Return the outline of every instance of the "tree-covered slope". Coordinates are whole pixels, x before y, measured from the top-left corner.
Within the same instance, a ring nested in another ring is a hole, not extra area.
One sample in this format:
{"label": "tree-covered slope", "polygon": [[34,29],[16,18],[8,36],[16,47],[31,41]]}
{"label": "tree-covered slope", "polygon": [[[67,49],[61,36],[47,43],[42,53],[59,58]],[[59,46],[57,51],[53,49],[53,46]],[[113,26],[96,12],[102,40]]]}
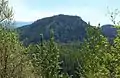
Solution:
{"label": "tree-covered slope", "polygon": [[[18,31],[20,35],[20,40],[27,44],[32,43],[38,43],[40,40],[40,34],[43,34],[44,35],[44,39],[47,40],[50,38],[49,31],[50,33],[50,29],[51,27],[54,31],[54,36],[56,41],[59,42],[65,42],[63,43],[74,41],[81,41],[85,38],[86,34],[86,29],[89,25],[78,16],[74,16],[59,14],[61,15],[56,15],[54,16],[41,19],[38,20],[31,24],[27,25],[17,28]],[[114,26],[107,24],[109,25],[104,25],[101,27],[103,35],[109,38],[110,40],[114,38],[115,37],[117,32],[115,28],[112,27]]]}
{"label": "tree-covered slope", "polygon": [[45,18],[38,20],[33,23],[32,24],[21,27],[18,28],[19,34],[20,32],[20,38],[21,40],[26,42],[27,43],[33,43],[31,42],[35,43],[39,42],[40,38],[40,34],[43,34],[45,39],[48,40],[49,38],[49,31],[51,27],[54,30],[55,40],[59,42],[67,42],[79,40],[83,40],[83,39],[85,36],[85,28],[88,26],[86,22],[84,22],[81,18],[77,16],[73,16],[65,15],[59,14],[61,15],[58,15],[50,17]]}

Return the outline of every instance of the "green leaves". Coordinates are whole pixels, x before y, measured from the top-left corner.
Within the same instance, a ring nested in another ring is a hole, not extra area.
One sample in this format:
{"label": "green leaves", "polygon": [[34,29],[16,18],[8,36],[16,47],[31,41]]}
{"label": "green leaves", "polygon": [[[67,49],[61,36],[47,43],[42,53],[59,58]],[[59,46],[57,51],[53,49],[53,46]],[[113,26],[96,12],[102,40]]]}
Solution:
{"label": "green leaves", "polygon": [[1,59],[0,63],[0,67],[1,69],[0,68],[1,73],[0,74],[1,78],[9,78],[14,77],[12,78],[17,77],[22,77],[22,78],[26,77],[27,74],[24,75],[23,73],[25,73],[26,68],[25,70],[26,64],[27,59],[25,55],[26,54],[24,54],[26,50],[25,49],[19,41],[17,36],[16,33],[15,33],[12,31],[8,31],[7,29],[1,28],[0,33],[1,31],[0,36],[0,61]]}
{"label": "green leaves", "polygon": [[60,77],[59,73],[61,72],[59,71],[60,69],[59,63],[60,65],[59,59],[60,55],[59,57],[60,53],[59,55],[59,48],[58,50],[57,45],[54,41],[54,37],[53,33],[54,34],[52,30],[51,29],[50,36],[50,40],[48,42],[44,42],[43,40],[43,36],[41,34],[41,43],[30,47],[30,51],[29,53],[34,67],[36,72],[37,72],[37,75],[41,76],[39,77],[48,78],[58,78]]}
{"label": "green leaves", "polygon": [[119,36],[114,40],[114,43],[109,43],[107,39],[99,33],[99,30],[95,28],[96,29],[92,29],[88,31],[88,36],[89,34],[87,41],[86,39],[84,43],[83,41],[82,47],[80,49],[81,55],[82,61],[83,59],[82,65],[79,65],[83,67],[79,68],[85,71],[84,72],[83,74],[81,70],[79,72],[83,78],[83,75],[86,78],[102,78],[100,77],[105,78],[119,78],[119,73],[117,72],[120,72],[118,69],[119,69],[120,63],[118,60],[120,59],[120,53],[119,49],[120,50],[119,46],[120,41]]}

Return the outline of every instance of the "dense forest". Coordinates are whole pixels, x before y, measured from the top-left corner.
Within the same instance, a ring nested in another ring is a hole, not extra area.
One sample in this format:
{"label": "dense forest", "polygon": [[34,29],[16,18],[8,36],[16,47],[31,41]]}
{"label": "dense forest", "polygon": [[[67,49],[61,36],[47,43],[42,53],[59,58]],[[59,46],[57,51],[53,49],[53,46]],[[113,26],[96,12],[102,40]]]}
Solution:
{"label": "dense forest", "polygon": [[[100,26],[97,26],[91,27],[89,22],[87,25],[84,38],[81,40],[71,40],[72,38],[74,39],[74,37],[70,37],[70,42],[65,43],[56,41],[55,33],[56,33],[52,27],[50,27],[48,33],[49,33],[49,37],[48,39],[44,38],[44,33],[37,33],[39,37],[39,42],[35,43],[30,43],[26,46],[24,42],[26,42],[21,40],[21,33],[17,31],[19,30],[13,27],[13,12],[11,8],[9,6],[8,1],[4,0],[0,0],[0,78],[120,78],[120,36],[119,25],[116,24],[113,18],[113,13],[111,14],[111,18],[115,28],[116,28],[118,32],[116,34],[111,40],[103,34],[103,31]],[[55,23],[53,27],[56,25]],[[79,34],[76,35],[79,36]],[[70,32],[69,35],[70,36]]]}

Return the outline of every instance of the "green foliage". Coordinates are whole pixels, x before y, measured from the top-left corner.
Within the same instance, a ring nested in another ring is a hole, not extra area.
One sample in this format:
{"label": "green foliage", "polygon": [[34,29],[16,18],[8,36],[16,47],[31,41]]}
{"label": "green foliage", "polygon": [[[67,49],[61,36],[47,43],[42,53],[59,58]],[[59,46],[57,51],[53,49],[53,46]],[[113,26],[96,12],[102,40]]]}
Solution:
{"label": "green foliage", "polygon": [[102,75],[100,76],[99,72],[101,69],[101,63],[103,60],[102,61],[102,57],[104,54],[104,49],[106,48],[107,44],[108,44],[106,39],[101,35],[100,30],[101,29],[94,27],[96,28],[92,28],[89,30],[88,31],[89,34],[87,35],[89,35],[87,41],[86,39],[84,43],[83,43],[81,48],[80,49],[82,55],[81,56],[82,60],[83,58],[83,64],[79,66],[81,67],[82,65],[83,72],[82,70],[83,76],[85,76],[87,78],[93,78],[97,77],[99,78],[99,76],[102,77]]}
{"label": "green foliage", "polygon": [[[50,33],[50,38],[48,41],[44,41],[43,36],[42,34],[37,40],[41,40],[40,43],[36,44],[31,44],[27,47],[23,46],[21,42],[20,43],[19,38],[16,32],[11,30],[12,29],[8,29],[8,27],[12,21],[12,11],[9,7],[8,5],[8,1],[2,0],[0,0],[0,78],[120,78],[120,39],[119,26],[115,27],[118,28],[118,34],[115,38],[112,44],[111,42],[110,44],[109,40],[102,35],[101,28],[99,27],[86,26],[86,30],[87,36],[83,33],[79,33],[77,32],[79,27],[77,24],[75,21],[74,24],[70,23],[69,24],[67,20],[72,21],[69,18],[69,15],[68,17],[63,19],[64,15],[60,16],[54,17],[51,19],[55,18],[57,22],[53,22],[51,23],[51,20],[45,19],[43,20],[47,20],[47,25],[50,21],[50,25],[48,25],[48,28],[46,31],[50,28],[56,28],[57,31],[54,32],[58,32],[54,33],[51,29],[47,33]],[[75,39],[75,42],[66,44],[62,43],[56,44],[58,43],[55,42],[54,35],[56,39],[57,37],[64,38],[65,41],[70,38],[70,40],[74,40]],[[77,41],[77,38],[82,34],[84,34],[85,40],[82,42]],[[54,26],[60,24],[61,27],[63,22],[65,22],[65,29],[59,28],[58,26],[56,27]],[[113,24],[116,24],[115,20],[113,12],[111,16]],[[72,17],[74,20],[78,19],[82,21],[80,18],[76,17]],[[76,21],[81,24],[78,25],[84,24],[83,26],[87,24]],[[76,27],[75,28],[70,25],[76,25]],[[41,33],[45,30],[43,27]],[[56,34],[58,33],[62,33],[62,35],[58,34]],[[67,36],[63,33],[63,32],[67,34]],[[74,34],[77,34],[76,38]],[[79,28],[83,28],[81,30],[85,28],[83,27]],[[46,35],[46,33],[43,33],[44,34]],[[73,35],[70,37],[68,36]],[[45,24],[44,22],[43,25]],[[35,32],[34,35],[36,34]]]}
{"label": "green foliage", "polygon": [[60,67],[59,56],[60,58],[59,54],[60,56],[59,51],[58,47],[57,49],[57,44],[54,42],[53,31],[51,31],[51,36],[50,34],[51,38],[50,36],[50,42],[49,40],[46,44],[43,40],[43,36],[41,34],[41,43],[34,46],[31,46],[30,48],[30,52],[29,52],[31,60],[32,60],[32,63],[35,69],[36,74],[41,78],[41,77],[44,78],[60,78],[60,77],[65,75],[61,74],[60,73]]}
{"label": "green foliage", "polygon": [[29,69],[28,70],[29,66],[27,64],[30,62],[26,60],[28,60],[25,54],[26,53],[26,49],[19,41],[18,35],[13,31],[10,29],[7,28],[11,26],[10,25],[12,21],[13,16],[12,11],[9,7],[8,5],[8,1],[4,0],[0,0],[0,78],[28,78],[32,77],[32,75],[28,75],[28,74],[30,71],[30,70],[32,67]]}
{"label": "green foliage", "polygon": [[119,69],[119,66],[120,64],[118,60],[119,60],[119,48],[118,50],[116,46],[118,46],[119,41],[115,41],[120,39],[116,38],[113,44],[110,44],[105,37],[102,36],[98,31],[99,28],[95,29],[93,30],[92,28],[89,32],[88,30],[89,36],[89,38],[82,44],[82,48],[80,48],[81,56],[82,60],[82,64],[79,64],[79,69],[78,73],[80,77],[91,78],[102,78],[100,77],[105,78],[119,78],[119,71],[120,73]]}
{"label": "green foliage", "polygon": [[1,59],[0,64],[0,72],[1,70],[0,74],[0,78],[17,78],[15,77],[22,78],[30,78],[26,76],[30,76],[26,74],[28,69],[26,69],[26,65],[28,68],[27,64],[28,64],[27,60],[28,60],[25,54],[26,50],[19,41],[18,37],[17,37],[16,33],[15,33],[12,31],[8,30],[4,28],[0,28],[0,61]]}

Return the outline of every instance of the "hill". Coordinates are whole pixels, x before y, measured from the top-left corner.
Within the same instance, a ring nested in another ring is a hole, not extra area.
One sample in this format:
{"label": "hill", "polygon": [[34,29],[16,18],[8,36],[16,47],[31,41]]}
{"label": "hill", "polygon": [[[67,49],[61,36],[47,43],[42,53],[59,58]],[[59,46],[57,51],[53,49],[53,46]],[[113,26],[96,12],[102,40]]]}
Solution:
{"label": "hill", "polygon": [[40,34],[43,34],[45,39],[48,40],[49,38],[49,32],[50,27],[54,30],[55,40],[59,42],[68,42],[76,40],[82,40],[85,36],[85,28],[87,27],[87,23],[83,21],[80,17],[76,16],[63,15],[61,14],[59,15],[54,16],[41,19],[40,19],[29,25],[26,25],[22,27],[19,27],[18,30],[20,34],[20,40],[25,41],[27,43],[33,43],[31,42],[35,43],[39,42],[40,38]]}
{"label": "hill", "polygon": [[109,40],[110,41],[112,41],[117,35],[117,30],[114,26],[110,24],[105,24],[107,25],[104,25],[101,27],[103,35],[107,37]]}
{"label": "hill", "polygon": [[[55,40],[58,42],[62,42],[65,43],[73,41],[78,41],[76,40],[82,41],[86,35],[86,29],[89,25],[84,21],[83,21],[81,17],[77,16],[73,16],[60,14],[61,15],[56,15],[54,16],[41,19],[40,19],[36,21],[31,24],[27,25],[17,28],[18,31],[20,35],[20,40],[26,43],[26,44],[33,43],[38,43],[40,40],[40,34],[43,34],[44,35],[44,39],[48,40],[50,38],[49,31],[50,33],[50,29],[51,27],[54,31]],[[102,29],[102,33],[106,36],[111,38],[115,37],[112,35],[115,35],[116,30],[114,29],[109,25],[105,25],[101,27]]]}

